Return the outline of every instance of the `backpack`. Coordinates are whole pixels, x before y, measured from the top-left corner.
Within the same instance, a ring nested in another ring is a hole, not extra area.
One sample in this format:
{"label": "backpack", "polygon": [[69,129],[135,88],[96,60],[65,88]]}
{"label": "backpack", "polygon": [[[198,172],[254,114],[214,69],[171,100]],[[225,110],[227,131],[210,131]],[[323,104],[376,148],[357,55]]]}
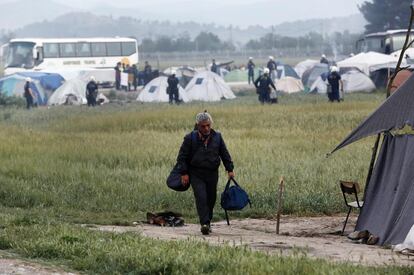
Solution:
{"label": "backpack", "polygon": [[[225,212],[227,223],[229,225],[230,225],[227,211],[232,211],[245,209],[244,208],[249,204],[251,208],[251,202],[248,195],[245,190],[243,190],[233,177],[229,179],[226,185],[225,189],[221,195],[221,205]],[[231,182],[232,182],[236,185],[234,185],[230,187]]]}
{"label": "backpack", "polygon": [[[181,174],[177,163],[172,170],[169,175],[166,182],[167,182],[167,186],[171,189],[178,192],[183,192],[188,190],[190,186],[190,184],[186,185],[188,186],[183,186],[182,182],[181,181]],[[191,144],[192,146],[191,155],[193,155],[195,151],[197,144],[197,134],[194,130],[191,134]]]}

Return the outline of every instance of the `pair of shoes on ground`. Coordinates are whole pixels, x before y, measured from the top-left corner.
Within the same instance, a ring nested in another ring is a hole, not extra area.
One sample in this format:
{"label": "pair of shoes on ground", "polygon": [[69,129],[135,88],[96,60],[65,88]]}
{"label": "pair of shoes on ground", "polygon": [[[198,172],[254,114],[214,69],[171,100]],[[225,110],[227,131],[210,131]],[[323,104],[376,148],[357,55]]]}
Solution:
{"label": "pair of shoes on ground", "polygon": [[205,224],[201,226],[201,233],[204,235],[208,235],[212,232],[211,227],[209,224]]}
{"label": "pair of shoes on ground", "polygon": [[379,239],[379,237],[370,233],[368,230],[364,230],[362,231],[355,231],[349,234],[348,237],[349,239],[354,241],[358,241],[364,244],[370,245],[374,245],[378,243]]}

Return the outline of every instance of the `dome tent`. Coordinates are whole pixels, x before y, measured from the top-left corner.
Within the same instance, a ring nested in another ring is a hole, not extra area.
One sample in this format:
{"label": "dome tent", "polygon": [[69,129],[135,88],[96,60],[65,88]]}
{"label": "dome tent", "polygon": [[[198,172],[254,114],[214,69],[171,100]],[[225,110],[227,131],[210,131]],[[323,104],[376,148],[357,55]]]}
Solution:
{"label": "dome tent", "polygon": [[87,82],[83,80],[79,79],[72,79],[67,81],[59,88],[52,94],[48,101],[48,105],[82,105],[87,103],[86,96],[86,88]]}
{"label": "dome tent", "polygon": [[304,91],[304,88],[302,83],[300,79],[297,79],[293,77],[284,77],[277,81],[276,82],[276,86],[277,90],[281,92],[290,94],[292,93],[296,93]]}
{"label": "dome tent", "polygon": [[220,101],[222,98],[227,99],[235,99],[236,97],[230,88],[219,75],[208,71],[197,73],[188,85],[185,91],[190,100],[201,101]]}
{"label": "dome tent", "polygon": [[[6,96],[10,96],[23,97],[24,91],[24,87],[26,83],[26,77],[18,74],[13,74],[0,79],[0,93]],[[47,99],[47,92],[42,86],[39,80],[33,78],[30,84],[30,87],[35,95],[34,104],[41,105],[46,105]]]}
{"label": "dome tent", "polygon": [[[136,101],[143,102],[169,102],[169,96],[166,91],[168,86],[168,81],[167,83],[168,78],[165,76],[161,76],[154,79],[146,85],[139,95]],[[183,88],[179,85],[179,98],[184,102],[190,102]]]}

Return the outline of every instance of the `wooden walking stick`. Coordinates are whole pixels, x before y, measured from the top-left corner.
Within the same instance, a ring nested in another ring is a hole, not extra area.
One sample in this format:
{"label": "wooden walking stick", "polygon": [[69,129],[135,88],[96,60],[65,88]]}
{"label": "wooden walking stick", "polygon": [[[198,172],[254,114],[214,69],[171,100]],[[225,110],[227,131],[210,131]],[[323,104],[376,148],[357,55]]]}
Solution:
{"label": "wooden walking stick", "polygon": [[284,180],[283,175],[280,179],[278,197],[277,215],[276,233],[278,236],[279,234],[280,224],[280,220],[282,209],[283,203],[282,199],[283,201],[284,184]]}

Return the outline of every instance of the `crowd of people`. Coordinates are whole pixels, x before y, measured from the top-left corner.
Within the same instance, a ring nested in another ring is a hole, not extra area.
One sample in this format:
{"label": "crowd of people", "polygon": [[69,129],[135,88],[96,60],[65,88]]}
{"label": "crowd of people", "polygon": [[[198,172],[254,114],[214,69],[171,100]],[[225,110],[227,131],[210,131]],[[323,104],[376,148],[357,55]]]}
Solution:
{"label": "crowd of people", "polygon": [[148,61],[146,61],[142,72],[139,71],[137,65],[133,64],[132,67],[131,65],[120,62],[119,61],[114,69],[115,71],[115,86],[116,90],[132,91],[137,91],[137,87],[141,85],[145,85],[151,81],[154,77],[153,71],[151,66]]}

